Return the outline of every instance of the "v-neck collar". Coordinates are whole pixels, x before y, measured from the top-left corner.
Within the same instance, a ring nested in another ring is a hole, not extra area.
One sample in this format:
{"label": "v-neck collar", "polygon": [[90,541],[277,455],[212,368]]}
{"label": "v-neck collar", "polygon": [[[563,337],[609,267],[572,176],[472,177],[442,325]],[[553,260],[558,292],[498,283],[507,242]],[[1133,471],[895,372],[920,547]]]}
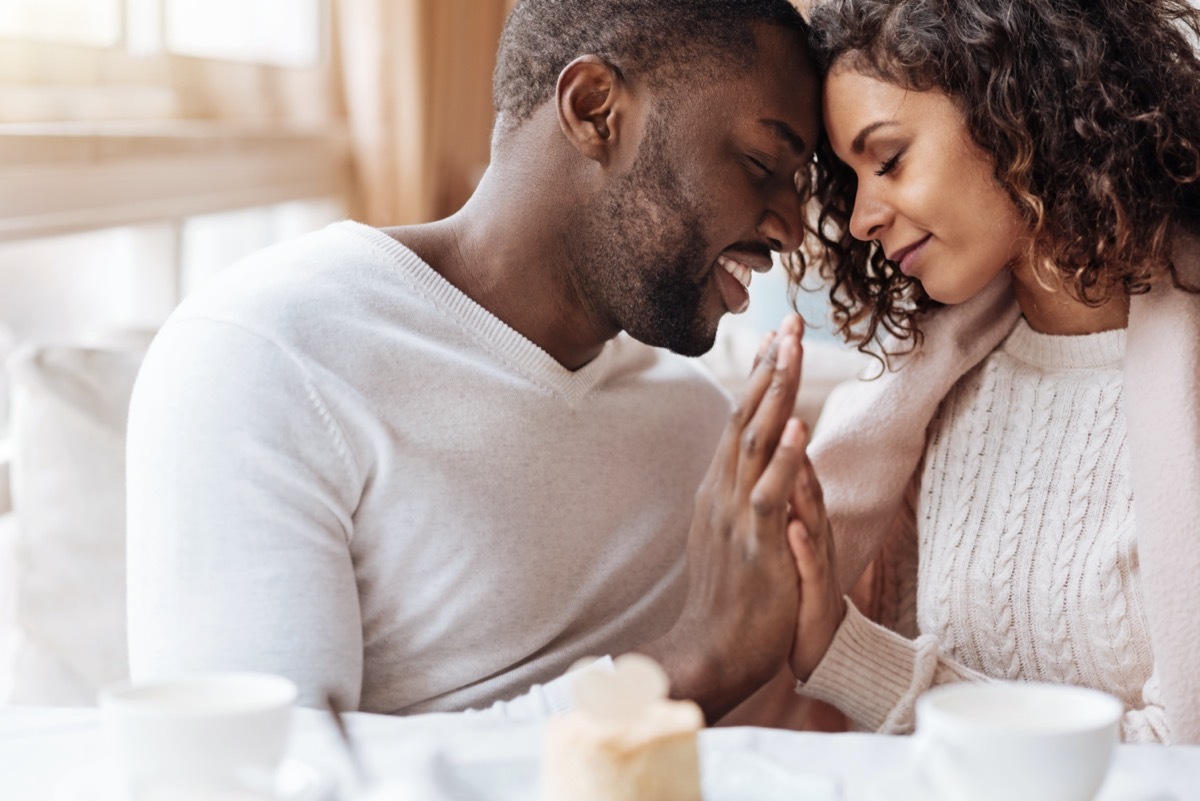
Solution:
{"label": "v-neck collar", "polygon": [[379,229],[358,222],[348,221],[337,225],[363,238],[403,270],[444,313],[477,338],[507,364],[547,390],[559,395],[571,406],[577,406],[608,373],[613,356],[614,341],[610,340],[592,361],[575,371],[568,370],[541,348],[461,291],[407,247]]}

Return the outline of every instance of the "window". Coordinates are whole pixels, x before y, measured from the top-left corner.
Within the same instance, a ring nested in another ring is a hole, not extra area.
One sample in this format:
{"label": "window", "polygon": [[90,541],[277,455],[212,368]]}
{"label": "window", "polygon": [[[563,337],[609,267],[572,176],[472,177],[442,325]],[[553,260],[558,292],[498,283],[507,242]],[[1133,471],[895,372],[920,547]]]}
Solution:
{"label": "window", "polygon": [[317,0],[185,0],[165,0],[165,45],[169,52],[197,57],[246,61],[285,66],[312,66],[320,60],[321,3]]}
{"label": "window", "polygon": [[325,124],[337,108],[330,54],[330,0],[4,0],[0,5],[0,123],[78,120],[151,119],[230,119]]}
{"label": "window", "polygon": [[321,57],[322,0],[7,0],[0,8],[0,38],[49,42],[105,48],[124,47],[137,55],[146,55],[162,49],[175,54],[214,59],[225,59],[283,66],[313,66]]}
{"label": "window", "polygon": [[[345,217],[349,156],[330,49],[329,0],[0,0],[0,291],[0,357],[25,342],[82,342],[120,330],[157,328],[180,299],[240,257],[269,244]],[[7,386],[0,370],[0,484],[4,484]]]}
{"label": "window", "polygon": [[122,0],[6,0],[0,7],[0,37],[39,40],[110,48],[118,44],[122,35]]}

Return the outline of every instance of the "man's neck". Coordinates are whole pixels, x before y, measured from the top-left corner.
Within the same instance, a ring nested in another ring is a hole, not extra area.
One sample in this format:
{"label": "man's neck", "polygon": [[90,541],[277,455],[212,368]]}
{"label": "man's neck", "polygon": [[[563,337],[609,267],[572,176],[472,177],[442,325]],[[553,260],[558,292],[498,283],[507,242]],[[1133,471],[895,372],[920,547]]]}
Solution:
{"label": "man's neck", "polygon": [[568,370],[577,370],[598,356],[606,342],[620,332],[600,323],[572,285],[563,234],[570,231],[563,218],[569,204],[559,199],[554,203],[505,189],[524,185],[518,176],[508,181],[503,170],[490,166],[468,203],[455,215],[434,223],[385,229],[387,233],[412,250],[454,286],[553,357]]}

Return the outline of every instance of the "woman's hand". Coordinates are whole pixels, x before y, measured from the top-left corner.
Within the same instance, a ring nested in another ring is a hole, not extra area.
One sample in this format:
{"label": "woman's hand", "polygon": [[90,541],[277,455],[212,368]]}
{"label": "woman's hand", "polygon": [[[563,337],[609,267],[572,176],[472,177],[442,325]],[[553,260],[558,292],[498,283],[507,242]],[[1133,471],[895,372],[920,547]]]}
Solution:
{"label": "woman's hand", "polygon": [[800,579],[800,600],[796,633],[790,660],[793,674],[802,681],[807,681],[827,652],[846,613],[846,607],[838,575],[833,539],[820,485],[813,466],[807,454],[809,433],[805,425],[802,434],[805,450],[801,459],[791,502],[791,517],[788,528],[788,540]]}

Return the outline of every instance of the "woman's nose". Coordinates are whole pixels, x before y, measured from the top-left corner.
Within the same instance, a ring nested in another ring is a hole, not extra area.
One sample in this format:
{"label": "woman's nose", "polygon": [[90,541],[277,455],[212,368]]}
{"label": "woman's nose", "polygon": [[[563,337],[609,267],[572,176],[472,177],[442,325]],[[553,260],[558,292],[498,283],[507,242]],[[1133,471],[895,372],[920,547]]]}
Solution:
{"label": "woman's nose", "polygon": [[869,192],[864,192],[861,185],[856,195],[849,226],[850,234],[860,241],[869,241],[878,239],[881,231],[888,223],[891,217],[891,210],[881,199]]}

